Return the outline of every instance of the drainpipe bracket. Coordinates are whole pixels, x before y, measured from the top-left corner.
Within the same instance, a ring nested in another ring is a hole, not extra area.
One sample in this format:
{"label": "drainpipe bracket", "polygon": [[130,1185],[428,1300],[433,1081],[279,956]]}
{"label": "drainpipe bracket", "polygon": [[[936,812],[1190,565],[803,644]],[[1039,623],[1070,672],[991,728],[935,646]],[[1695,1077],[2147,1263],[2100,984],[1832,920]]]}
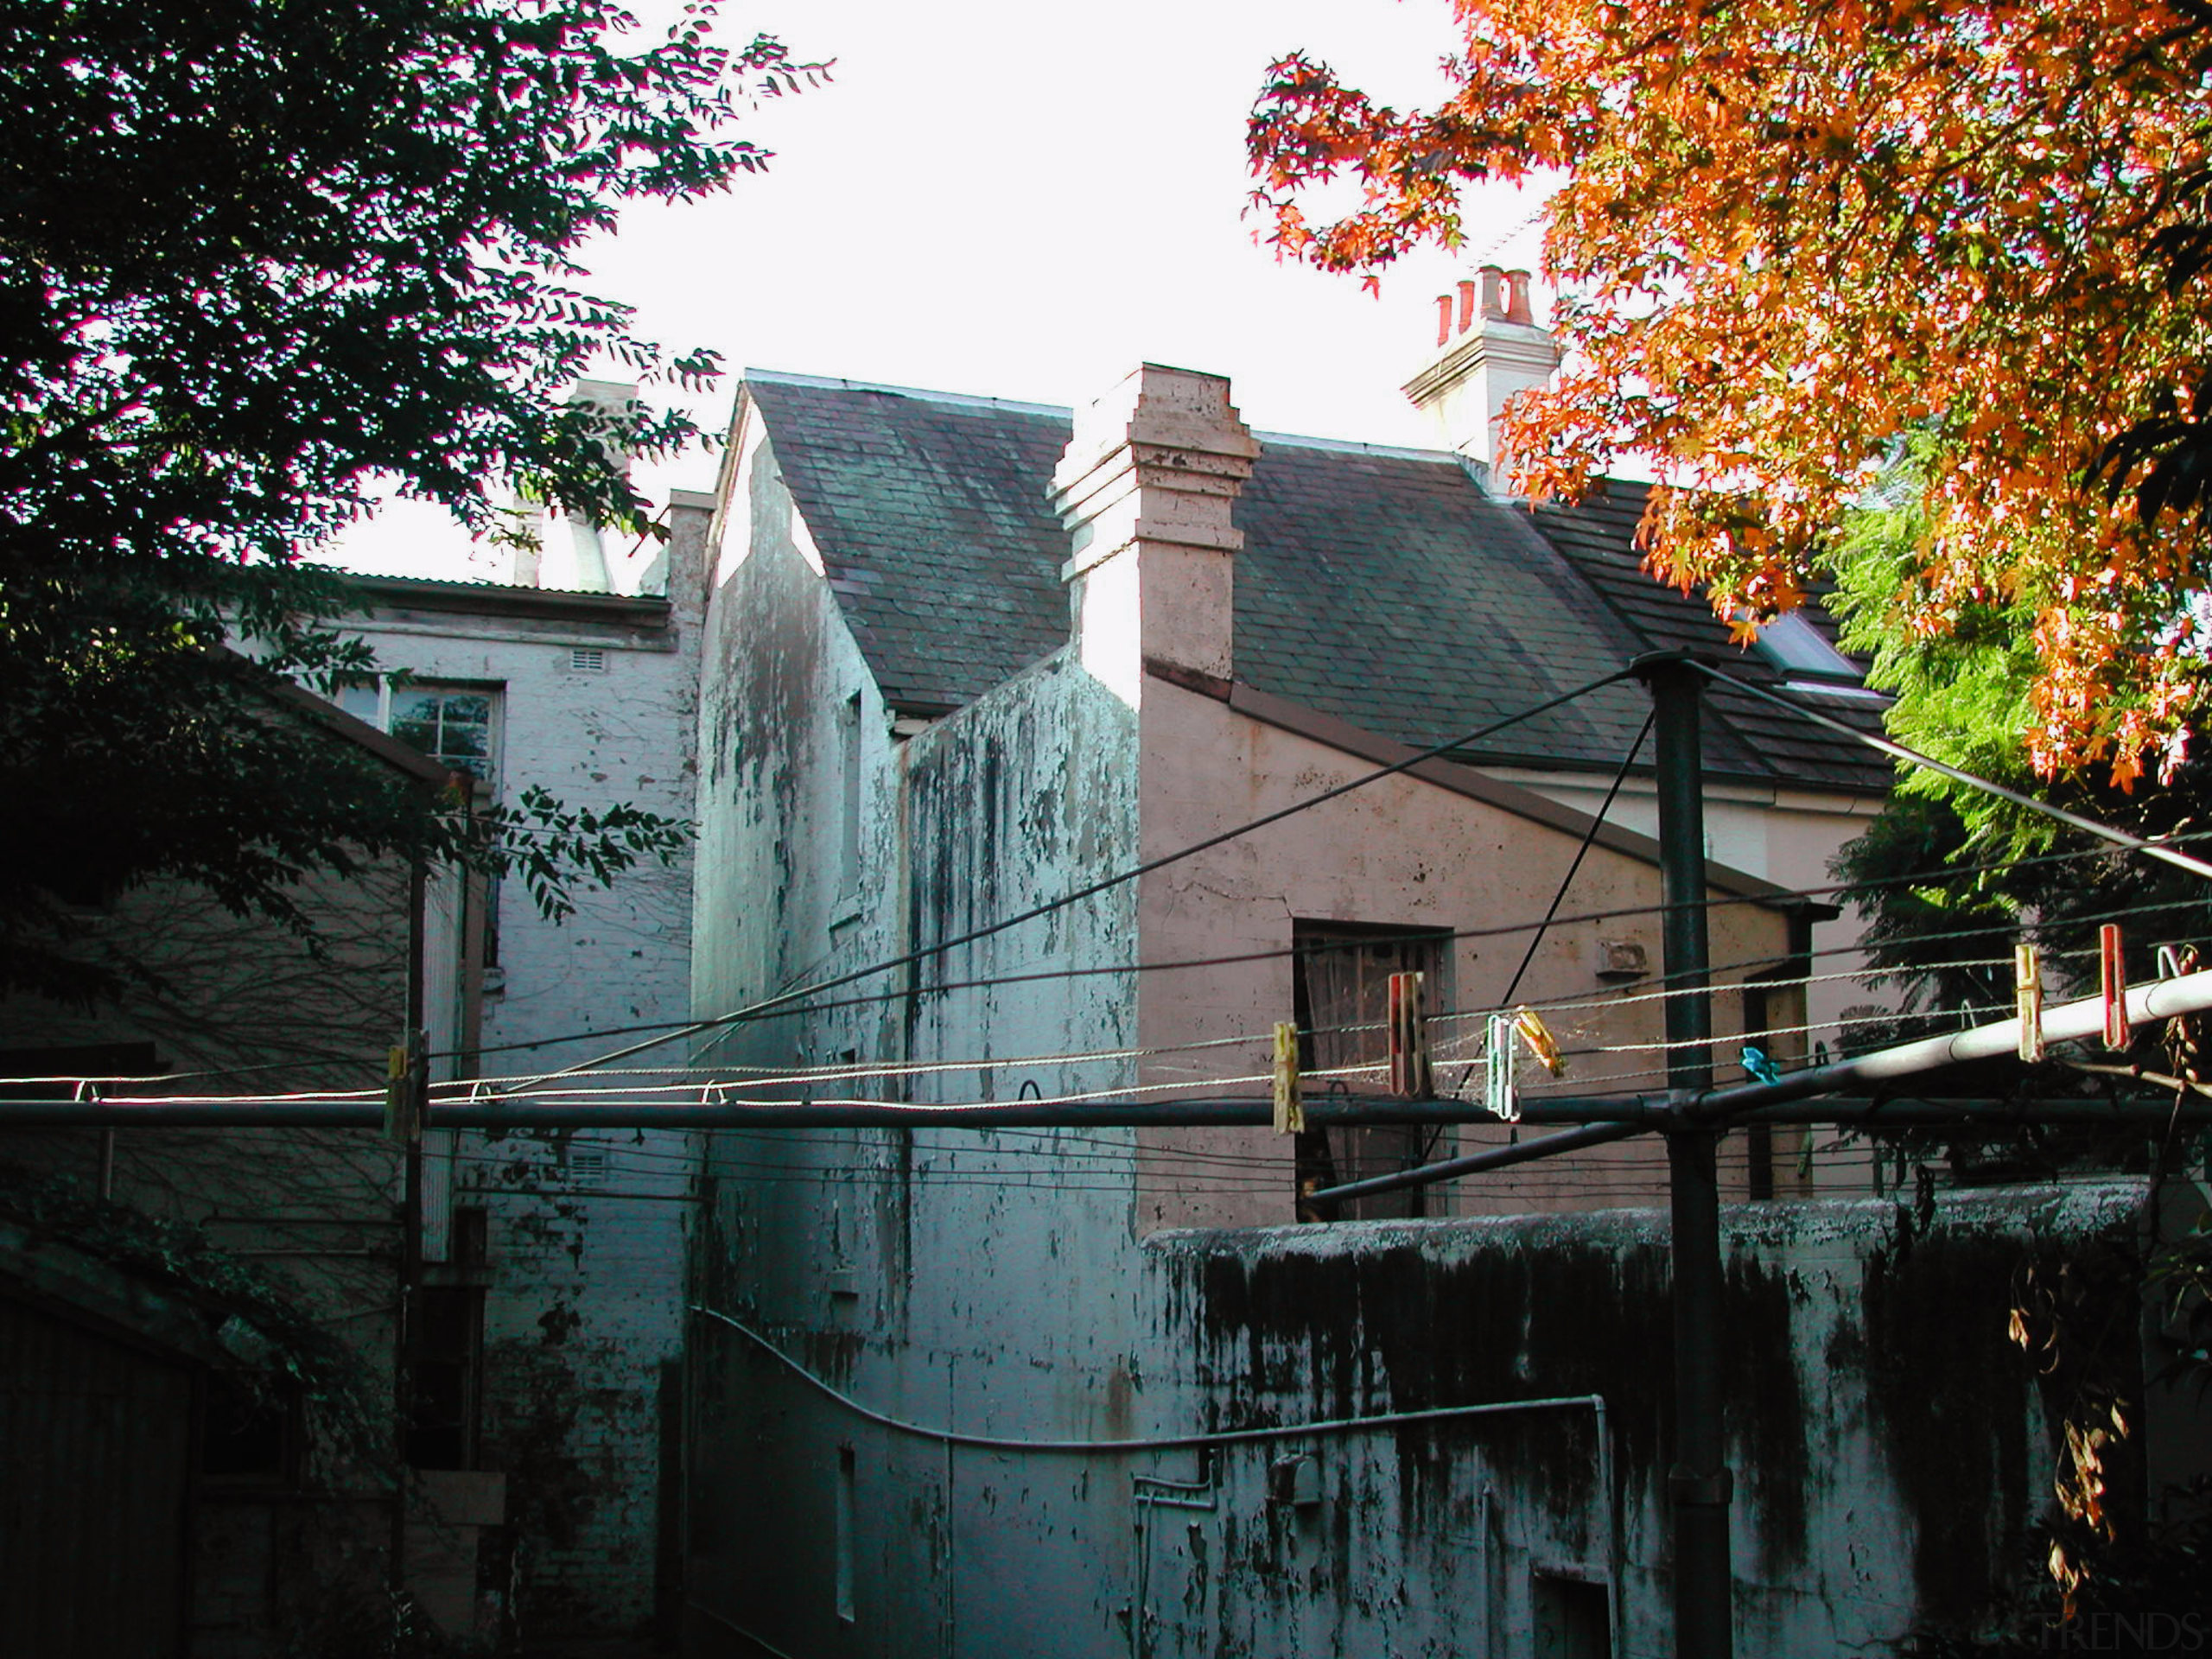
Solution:
{"label": "drainpipe bracket", "polygon": [[1678,1465],[1669,1471],[1667,1485],[1675,1508],[1727,1509],[1732,1499],[1734,1485],[1732,1471],[1725,1466],[1703,1475]]}

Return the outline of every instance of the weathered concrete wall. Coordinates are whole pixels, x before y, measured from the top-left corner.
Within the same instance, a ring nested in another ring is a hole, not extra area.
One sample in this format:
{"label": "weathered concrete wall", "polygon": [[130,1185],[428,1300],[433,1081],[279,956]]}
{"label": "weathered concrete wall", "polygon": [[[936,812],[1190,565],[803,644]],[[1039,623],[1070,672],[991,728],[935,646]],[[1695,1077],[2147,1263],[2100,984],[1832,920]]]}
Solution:
{"label": "weathered concrete wall", "polygon": [[[899,741],[758,430],[741,435],[713,605],[702,718],[702,864],[696,981],[701,1013],[717,1012],[958,936],[1064,893],[1086,872],[1119,867],[1135,850],[1134,715],[1060,654],[920,734]],[[692,1259],[699,1301],[780,1331],[841,1382],[981,1427],[1071,1419],[1105,1432],[1128,1417],[1135,1385],[1126,1339],[1129,1141],[1126,1134],[1045,1135],[916,1131],[707,1136],[712,1202]],[[1081,1548],[995,1551],[992,1514],[1022,1496],[972,1471],[951,1485],[941,1454],[925,1444],[855,1462],[847,1491],[863,1533],[846,1533],[853,1620],[837,1612],[842,1420],[811,1396],[767,1407],[753,1352],[709,1318],[691,1330],[690,1595],[698,1640],[720,1642],[741,1627],[795,1653],[908,1650],[855,1632],[895,1617],[924,1650],[972,1604],[1003,1609],[1024,1651],[1054,1651],[1070,1600],[1102,1622],[1127,1544],[1090,1527]],[[820,1008],[735,1027],[709,1050],[717,1064],[819,1070],[854,1055],[939,1068],[882,1077],[808,1078],[762,1086],[763,1095],[959,1100],[1116,1088],[1134,1079],[1128,1060],[1062,1064],[1056,1055],[1126,1046],[1134,1036],[1134,997],[1125,972],[977,987],[974,980],[1131,961],[1135,894],[1128,890],[830,994]],[[785,1599],[801,1578],[825,1589],[825,1606]],[[849,798],[860,817],[850,867],[841,853]],[[1038,1572],[1062,1586],[1050,1603],[1028,1593]],[[1054,1501],[1085,1508],[1081,1472]]]}
{"label": "weathered concrete wall", "polygon": [[[1140,923],[1147,962],[1205,961],[1200,968],[1147,973],[1140,994],[1147,1082],[1266,1074],[1271,1025],[1293,1018],[1294,921],[1477,932],[1452,944],[1446,982],[1430,995],[1440,1084],[1457,1087],[1481,1048],[1481,1020],[1453,1013],[1496,1007],[1529,948],[1529,931],[1480,931],[1543,916],[1578,850],[1577,836],[1420,779],[1401,773],[1144,877]],[[1142,851],[1151,859],[1367,775],[1374,763],[1236,711],[1221,701],[1155,680],[1145,686]],[[1604,922],[1564,921],[1548,931],[1514,993],[1516,1002],[1572,1001],[1578,1006],[1549,1017],[1569,1064],[1558,1084],[1525,1066],[1529,1092],[1605,1092],[1663,1088],[1662,1006],[1646,981],[1616,988],[1594,976],[1599,938],[1634,938],[1658,962],[1657,873],[1651,862],[1597,845],[1578,871],[1567,915],[1646,910]],[[1140,1225],[1257,1225],[1291,1218],[1294,1181],[1286,1138],[1262,1130],[1148,1131]],[[1605,1207],[1663,1189],[1664,1154],[1650,1142],[1630,1141],[1433,1195],[1462,1212]],[[1789,949],[1785,919],[1762,906],[1733,903],[1711,912],[1713,962],[1777,963]],[[1236,1192],[1194,1179],[1192,1155],[1244,1161],[1247,1182]],[[1507,1128],[1469,1126],[1439,1135],[1435,1155],[1505,1141]],[[1714,1030],[1723,1043],[1741,1029],[1742,1000],[1724,991],[1713,999]],[[1192,1053],[1187,1045],[1242,1037],[1246,1044]],[[1280,1170],[1272,1185],[1257,1176],[1270,1158]],[[1797,1023],[1777,997],[1776,1024]],[[1740,1147],[1730,1178],[1744,1191]],[[1381,1074],[1352,1082],[1370,1090],[1388,1083]]]}
{"label": "weathered concrete wall", "polygon": [[[1349,1432],[1293,1441],[1268,1455],[1309,1452],[1322,1462],[1322,1503],[1299,1514],[1267,1501],[1261,1452],[1230,1452],[1217,1511],[1151,1593],[1160,1653],[1266,1654],[1333,1643],[1335,1651],[1536,1653],[1544,1578],[1577,1579],[1610,1587],[1619,1654],[1671,1651],[1665,1471],[1669,1463],[1671,1316],[1663,1214],[1630,1211],[1597,1217],[1161,1236],[1154,1241],[1158,1341],[1193,1356],[1183,1407],[1223,1426],[1333,1418],[1532,1396],[1597,1395],[1604,1412],[1563,1408],[1364,1435]],[[1950,1197],[1921,1225],[1903,1208],[1872,1203],[1750,1205],[1728,1211],[1728,1458],[1738,1478],[1733,1535],[1738,1651],[1770,1655],[1856,1652],[1897,1637],[1920,1618],[1967,1617],[2016,1560],[2050,1491],[2053,1412],[2005,1331],[2018,1268],[2115,1246],[2132,1252],[2141,1188],[2113,1185]]]}
{"label": "weathered concrete wall", "polygon": [[[737,494],[725,499],[707,615],[699,721],[698,881],[690,995],[700,1015],[711,1018],[825,976],[836,952],[874,953],[899,935],[895,903],[896,786],[889,715],[820,575],[821,563],[794,512],[760,427],[753,423],[733,435]],[[882,1053],[879,1033],[898,1027],[883,1004],[839,1011],[801,1041],[783,1020],[736,1025],[709,1050],[717,1058],[769,1055],[776,1065],[815,1048]],[[844,855],[847,760],[860,787],[853,857]]]}
{"label": "weathered concrete wall", "polygon": [[[696,1332],[702,1400],[716,1400],[693,1543],[711,1567],[710,1610],[691,1631],[696,1653],[1231,1656],[1313,1652],[1521,1656],[1541,1653],[1566,1595],[1611,1622],[1616,1654],[1658,1656],[1671,1650],[1666,1515],[1670,1324],[1663,1216],[1625,1213],[1154,1234],[1122,1282],[1136,1292],[1135,1319],[1103,1298],[1099,1316],[1137,1334],[1124,1370],[1096,1378],[1090,1395],[1004,1409],[995,1390],[1017,1366],[1022,1333],[979,1305],[967,1343],[902,1368],[883,1365],[870,1337],[770,1325],[771,1338],[810,1382],[741,1332],[709,1319]],[[1728,1212],[1729,1456],[1739,1479],[1733,1529],[1738,1652],[1810,1656],[1872,1649],[1923,1618],[1965,1615],[2011,1564],[2049,1493],[2053,1408],[2005,1332],[2016,1271],[2097,1250],[2132,1251],[2139,1186],[1947,1198],[1927,1221],[1878,1203],[1745,1206]],[[883,1424],[868,1411],[922,1428],[1077,1441],[1317,1423],[1334,1426],[1213,1451],[971,1447]],[[1342,1420],[1444,1408],[1479,1408],[1433,1424],[1365,1430]],[[1311,1457],[1310,1503],[1270,1487],[1270,1465]]]}

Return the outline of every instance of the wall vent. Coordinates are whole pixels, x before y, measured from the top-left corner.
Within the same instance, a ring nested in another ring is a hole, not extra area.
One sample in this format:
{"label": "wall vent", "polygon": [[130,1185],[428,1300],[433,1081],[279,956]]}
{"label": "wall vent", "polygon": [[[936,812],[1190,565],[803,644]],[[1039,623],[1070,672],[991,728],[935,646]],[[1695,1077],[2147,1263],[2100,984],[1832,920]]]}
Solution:
{"label": "wall vent", "polygon": [[572,672],[597,674],[606,672],[607,667],[607,654],[604,647],[573,647],[570,653],[569,668]]}
{"label": "wall vent", "polygon": [[1594,944],[1592,967],[1597,978],[1611,981],[1638,979],[1649,972],[1647,948],[1641,940],[1623,938],[1609,939],[1600,938]]}

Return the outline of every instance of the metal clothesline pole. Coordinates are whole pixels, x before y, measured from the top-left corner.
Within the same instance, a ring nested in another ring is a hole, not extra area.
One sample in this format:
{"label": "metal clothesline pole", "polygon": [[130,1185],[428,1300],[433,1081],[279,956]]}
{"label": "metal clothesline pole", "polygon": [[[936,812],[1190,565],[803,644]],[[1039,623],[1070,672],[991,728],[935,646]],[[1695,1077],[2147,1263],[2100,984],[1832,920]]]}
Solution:
{"label": "metal clothesline pole", "polygon": [[[1721,1369],[1726,1284],[1720,1233],[1717,1152],[1721,1127],[1706,1119],[1679,1116],[1666,1130],[1669,1176],[1671,1299],[1674,1333],[1674,1456],[1667,1483],[1673,1512],[1675,1648],[1677,1659],[1732,1659],[1732,1586],[1729,1529],[1733,1476],[1726,1461]],[[1700,681],[1680,653],[1637,663],[1653,697],[1662,911],[1662,975],[1670,995],[1664,1004],[1669,1089],[1679,1097],[1702,1095],[1713,1086],[1710,995],[1710,963],[1707,905]]]}

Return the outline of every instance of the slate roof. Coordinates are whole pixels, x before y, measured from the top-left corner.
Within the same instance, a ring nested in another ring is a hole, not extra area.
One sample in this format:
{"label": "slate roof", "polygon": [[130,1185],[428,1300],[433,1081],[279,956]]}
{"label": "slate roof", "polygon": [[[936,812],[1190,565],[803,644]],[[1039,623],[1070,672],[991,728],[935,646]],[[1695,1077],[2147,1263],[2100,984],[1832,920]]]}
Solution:
{"label": "slate roof", "polygon": [[[1827,696],[1785,685],[1786,675],[1757,650],[1736,646],[1701,594],[1686,594],[1646,573],[1634,539],[1649,492],[1642,483],[1611,480],[1602,491],[1570,507],[1539,505],[1532,516],[1540,531],[1653,649],[1688,649],[1727,658],[1731,677],[1815,704],[1822,714],[1877,736],[1883,733],[1878,704],[1866,699]],[[1809,783],[1876,791],[1888,789],[1895,776],[1892,764],[1876,752],[1834,735],[1768,704],[1717,686],[1707,690],[1706,731],[1709,747],[1717,728],[1738,747],[1753,751],[1771,769]],[[1824,589],[1818,588],[1800,613],[1834,646],[1836,626],[1818,601]]]}
{"label": "slate roof", "polygon": [[1046,487],[1071,432],[1071,411],[978,399],[959,399],[748,371],[746,391],[765,420],[774,456],[821,553],[829,580],[886,698],[895,706],[938,711],[960,707],[1068,640],[1068,600],[1058,571],[1069,555],[1068,536],[1046,499]]}
{"label": "slate roof", "polygon": [[[1382,734],[1423,747],[1452,740],[1609,673],[1645,651],[1684,645],[1726,652],[1727,632],[1705,606],[1643,575],[1631,539],[1643,500],[1633,486],[1586,506],[1529,512],[1489,499],[1450,454],[1332,443],[1261,433],[1262,454],[1234,511],[1246,544],[1236,563],[1234,658],[1238,680]],[[1069,544],[1045,493],[1072,424],[1069,410],[752,371],[746,387],[861,650],[890,703],[925,712],[959,707],[1066,643],[1069,607],[1059,574]],[[1723,693],[1706,724],[1707,769],[1744,779],[1884,789],[1888,763],[1790,715]],[[1470,746],[1469,754],[1495,762],[1613,768],[1642,725],[1649,699],[1633,684],[1606,689]],[[1751,653],[1736,653],[1745,678],[1775,684],[1781,677]],[[1871,722],[1872,706],[1833,709]]]}

